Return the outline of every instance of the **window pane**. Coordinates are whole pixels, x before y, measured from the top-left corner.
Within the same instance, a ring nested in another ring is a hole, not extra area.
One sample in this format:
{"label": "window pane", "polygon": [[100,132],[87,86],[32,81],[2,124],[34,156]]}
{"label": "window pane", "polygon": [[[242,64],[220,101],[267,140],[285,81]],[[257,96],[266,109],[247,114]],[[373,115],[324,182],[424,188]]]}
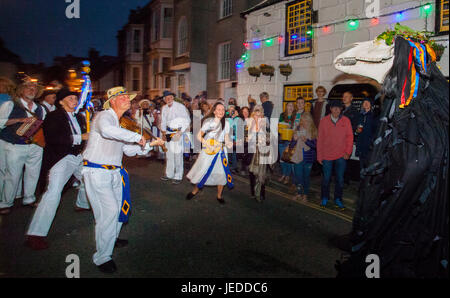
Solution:
{"label": "window pane", "polygon": [[304,0],[289,5],[288,8],[289,13],[286,19],[287,32],[288,38],[286,38],[286,46],[288,55],[303,53],[311,52],[311,38],[307,34],[308,28],[312,23],[311,4],[311,0]]}
{"label": "window pane", "polygon": [[172,37],[172,17],[173,11],[172,13],[172,8],[165,8],[164,11],[164,19],[163,36],[164,38],[168,38]]}
{"label": "window pane", "polygon": [[133,52],[136,53],[137,53],[141,52],[141,46],[140,41],[141,43],[141,30],[134,30],[134,48]]}

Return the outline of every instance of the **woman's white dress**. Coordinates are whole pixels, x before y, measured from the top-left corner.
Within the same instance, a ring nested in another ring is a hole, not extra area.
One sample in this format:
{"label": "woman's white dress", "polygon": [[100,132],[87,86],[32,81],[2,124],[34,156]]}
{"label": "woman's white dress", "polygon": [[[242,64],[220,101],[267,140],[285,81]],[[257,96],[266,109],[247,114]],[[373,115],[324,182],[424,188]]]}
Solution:
{"label": "woman's white dress", "polygon": [[[189,172],[186,176],[192,184],[198,184],[203,178],[207,172],[215,156],[216,155],[209,155],[202,149],[196,161]],[[200,130],[205,133],[204,140],[215,139],[220,142],[224,143],[225,135],[229,133],[230,127],[228,121],[225,121],[225,127],[222,131],[220,122],[216,124],[213,117],[204,122]],[[221,158],[220,151],[213,169],[205,185],[213,186],[218,185],[226,185],[227,181]],[[222,146],[225,153],[225,158],[227,158],[226,146]]]}

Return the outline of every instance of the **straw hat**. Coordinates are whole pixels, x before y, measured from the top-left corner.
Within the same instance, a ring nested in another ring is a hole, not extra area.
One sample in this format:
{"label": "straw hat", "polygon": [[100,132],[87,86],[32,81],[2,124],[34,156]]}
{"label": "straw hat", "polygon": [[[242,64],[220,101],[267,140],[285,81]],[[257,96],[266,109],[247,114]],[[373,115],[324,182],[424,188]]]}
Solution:
{"label": "straw hat", "polygon": [[105,110],[110,108],[110,100],[117,96],[122,95],[128,95],[130,101],[134,99],[137,95],[138,94],[132,93],[128,93],[124,87],[120,86],[116,87],[114,87],[108,90],[107,91],[107,99],[104,104],[103,107]]}

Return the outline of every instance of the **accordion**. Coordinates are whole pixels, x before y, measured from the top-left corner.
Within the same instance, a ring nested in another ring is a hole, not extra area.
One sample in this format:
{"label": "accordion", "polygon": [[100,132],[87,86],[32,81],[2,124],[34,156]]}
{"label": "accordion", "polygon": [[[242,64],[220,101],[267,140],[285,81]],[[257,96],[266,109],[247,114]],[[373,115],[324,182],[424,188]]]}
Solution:
{"label": "accordion", "polygon": [[27,143],[34,143],[42,147],[45,147],[45,141],[43,137],[43,131],[41,125],[42,127],[43,120],[40,120],[36,118],[32,118],[34,120],[28,123],[24,123],[17,129],[16,133],[17,135],[22,137],[27,140]]}

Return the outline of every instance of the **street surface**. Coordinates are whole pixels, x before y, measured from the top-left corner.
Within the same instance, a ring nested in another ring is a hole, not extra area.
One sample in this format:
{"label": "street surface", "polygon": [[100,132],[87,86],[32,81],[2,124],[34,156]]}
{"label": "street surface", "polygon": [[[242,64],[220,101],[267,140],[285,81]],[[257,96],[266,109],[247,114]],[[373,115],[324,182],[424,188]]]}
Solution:
{"label": "street surface", "polygon": [[267,188],[266,200],[261,204],[251,199],[248,180],[241,176],[235,176],[235,189],[224,191],[225,206],[216,202],[216,188],[207,187],[191,201],[185,200],[185,196],[193,188],[185,178],[180,186],[159,180],[163,174],[164,164],[148,159],[125,159],[124,164],[130,174],[132,207],[130,222],[123,226],[120,238],[129,239],[128,247],[114,249],[113,257],[119,270],[112,275],[102,274],[92,262],[92,256],[95,251],[94,218],[92,212],[76,213],[73,208],[76,197],[76,189],[71,188],[63,195],[59,209],[48,236],[49,250],[34,251],[24,246],[25,234],[34,210],[23,206],[18,199],[11,215],[0,217],[0,277],[49,277],[64,278],[67,266],[66,257],[75,253],[80,259],[80,278],[105,277],[132,277],[223,278],[269,278],[280,277],[293,278],[336,277],[334,265],[343,252],[333,245],[329,239],[348,233],[351,227],[351,211],[341,212],[331,206],[322,211],[314,201],[305,204],[292,200],[292,195],[272,187]]}

